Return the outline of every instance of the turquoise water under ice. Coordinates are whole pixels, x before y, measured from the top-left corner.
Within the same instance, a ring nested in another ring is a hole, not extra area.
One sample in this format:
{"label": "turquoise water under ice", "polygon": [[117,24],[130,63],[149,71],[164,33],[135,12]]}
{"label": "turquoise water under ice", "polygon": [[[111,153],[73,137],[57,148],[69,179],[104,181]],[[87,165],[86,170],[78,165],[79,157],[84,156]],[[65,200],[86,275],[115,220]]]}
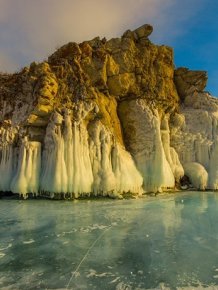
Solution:
{"label": "turquoise water under ice", "polygon": [[202,287],[213,289],[218,289],[218,193],[189,192],[185,194],[181,193],[131,200],[112,200],[108,199],[71,201],[29,200],[0,199],[0,289],[106,289],[182,289],[202,289]]}

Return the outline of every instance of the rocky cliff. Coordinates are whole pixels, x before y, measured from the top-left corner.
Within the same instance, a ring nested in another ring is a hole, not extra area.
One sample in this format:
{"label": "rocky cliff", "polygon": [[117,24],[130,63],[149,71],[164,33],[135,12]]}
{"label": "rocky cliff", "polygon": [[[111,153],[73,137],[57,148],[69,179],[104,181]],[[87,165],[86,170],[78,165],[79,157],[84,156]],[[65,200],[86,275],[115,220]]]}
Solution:
{"label": "rocky cliff", "polygon": [[218,189],[218,100],[203,91],[206,85],[207,76],[205,71],[191,71],[185,68],[174,69],[173,51],[170,47],[153,45],[148,38],[153,29],[151,25],[144,25],[134,31],[127,30],[121,38],[114,38],[109,40],[97,38],[79,44],[71,42],[59,49],[44,62],[39,64],[33,63],[19,72],[11,75],[0,74],[0,191],[18,193],[24,197],[30,194],[39,195],[55,198],[76,198],[80,196],[121,196],[126,193],[136,195],[148,192],[160,192],[164,190],[192,186],[198,189]]}

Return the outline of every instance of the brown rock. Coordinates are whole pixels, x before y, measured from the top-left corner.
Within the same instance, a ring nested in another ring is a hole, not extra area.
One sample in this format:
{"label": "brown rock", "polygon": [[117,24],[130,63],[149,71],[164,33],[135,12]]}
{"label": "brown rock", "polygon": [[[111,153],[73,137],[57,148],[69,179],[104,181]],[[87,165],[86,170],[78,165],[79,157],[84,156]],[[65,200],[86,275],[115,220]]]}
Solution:
{"label": "brown rock", "polygon": [[181,99],[184,100],[186,96],[190,95],[196,91],[202,92],[205,88],[207,84],[207,72],[205,71],[196,71],[190,70],[187,68],[182,67],[177,69],[176,69],[174,73],[174,79],[178,93]]}
{"label": "brown rock", "polygon": [[134,31],[134,32],[136,35],[138,39],[146,38],[153,32],[153,28],[152,26],[148,24],[145,24],[135,30]]}
{"label": "brown rock", "polygon": [[125,100],[145,99],[149,105],[156,106],[162,112],[174,110],[178,105],[179,98],[173,80],[174,70],[172,49],[166,46],[158,46],[146,41],[153,29],[150,25],[146,24],[133,31],[127,30],[122,37],[109,40],[97,38],[79,44],[71,42],[61,47],[48,58],[48,62],[44,62],[40,64],[34,63],[17,74],[11,75],[0,75],[0,108],[3,118],[13,118],[13,122],[21,126],[25,124],[32,127],[46,126],[53,110],[61,110],[65,108],[72,110],[79,103],[92,100],[99,109],[98,114],[90,113],[85,117],[85,122],[90,122],[98,116],[104,124],[116,137],[119,142],[124,143],[119,119],[117,115],[117,104]]}

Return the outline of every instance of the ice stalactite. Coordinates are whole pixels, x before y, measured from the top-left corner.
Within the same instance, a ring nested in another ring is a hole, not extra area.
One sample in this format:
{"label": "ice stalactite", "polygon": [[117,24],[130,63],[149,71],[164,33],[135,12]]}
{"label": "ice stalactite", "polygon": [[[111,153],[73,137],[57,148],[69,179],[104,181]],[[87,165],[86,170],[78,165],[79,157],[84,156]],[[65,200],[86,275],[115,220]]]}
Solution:
{"label": "ice stalactite", "polygon": [[135,194],[139,194],[143,193],[142,185],[143,183],[143,179],[136,167],[131,155],[119,145],[117,144],[112,150],[112,167],[115,175],[116,181],[116,191],[119,192],[130,192]]}
{"label": "ice stalactite", "polygon": [[170,147],[170,154],[172,162],[172,164],[170,164],[172,171],[175,177],[175,180],[178,182],[180,182],[181,177],[185,176],[184,175],[184,170],[182,165],[179,159],[179,157],[176,151],[173,147]]}
{"label": "ice stalactite", "polygon": [[216,138],[211,149],[211,156],[209,166],[209,168],[208,173],[209,171],[208,187],[209,189],[218,190],[218,139]]}
{"label": "ice stalactite", "polygon": [[180,162],[178,155],[176,151],[173,147],[170,146],[170,137],[169,120],[169,116],[167,115],[165,115],[161,123],[161,137],[165,154],[167,160],[169,164],[174,176],[176,181],[179,182],[181,177],[185,176],[184,175],[184,171],[183,167]]}
{"label": "ice stalactite", "polygon": [[77,197],[81,195],[88,194],[92,191],[93,176],[89,154],[88,134],[82,122],[75,121],[72,126],[71,116],[70,111],[65,110],[64,119],[57,111],[53,116],[46,130],[45,142],[45,146],[43,154],[43,159],[41,179],[40,190],[43,193],[53,194],[57,193],[70,194],[70,197]]}
{"label": "ice stalactite", "polygon": [[46,132],[44,143],[44,147],[42,165],[40,183],[40,192],[49,193],[67,193],[67,172],[64,157],[64,142],[61,131],[61,126],[63,118],[59,113],[55,112],[52,117],[47,127]]}
{"label": "ice stalactite", "polygon": [[17,169],[14,177],[11,183],[10,187],[12,192],[21,194],[25,199],[28,193],[38,194],[39,182],[41,163],[41,142],[29,142],[25,136],[22,142],[19,153]]}
{"label": "ice stalactite", "polygon": [[82,123],[80,124],[74,121],[73,128],[73,139],[71,156],[73,163],[70,165],[69,160],[65,160],[68,168],[71,166],[73,171],[73,179],[69,182],[72,183],[72,191],[76,197],[84,194],[86,195],[91,193],[92,189],[93,177],[90,158],[89,154],[88,135],[86,129]]}
{"label": "ice stalactite", "polygon": [[210,161],[210,153],[211,149],[212,141],[208,140],[207,139],[202,137],[200,133],[198,133],[194,142],[194,143],[195,161],[201,164],[208,170]]}
{"label": "ice stalactite", "polygon": [[131,192],[131,193],[140,194],[142,191],[142,185],[143,181],[141,176],[137,169],[131,156],[127,151],[121,147],[121,145],[117,144],[114,139],[110,132],[104,127],[100,121],[96,122],[93,122],[89,129],[90,139],[90,153],[92,165],[94,180],[93,187],[93,191],[95,195],[99,195],[120,196],[121,194]]}
{"label": "ice stalactite", "polygon": [[174,188],[175,182],[174,172],[172,166],[176,167],[178,164],[173,164],[170,147],[169,132],[168,124],[161,127],[161,116],[155,106],[149,106],[145,99],[134,100],[121,102],[118,109],[119,115],[123,128],[124,135],[128,148],[132,155],[136,163],[136,166],[143,178],[143,189],[147,192],[158,192],[163,190],[161,189]]}
{"label": "ice stalactite", "polygon": [[175,179],[169,163],[167,160],[165,153],[164,148],[161,137],[160,123],[160,119],[157,112],[156,112],[153,119],[154,125],[154,135],[155,133],[154,142],[154,156],[152,170],[152,177],[151,181],[152,191],[161,191],[163,187],[164,188],[173,188],[175,185]]}
{"label": "ice stalactite", "polygon": [[56,194],[67,194],[71,197],[77,197],[90,194],[101,195],[118,196],[124,192],[141,193],[142,189],[142,178],[136,168],[133,160],[130,154],[125,151],[121,146],[115,143],[113,135],[109,131],[100,121],[94,121],[87,127],[82,118],[73,116],[71,111],[65,110],[64,115],[64,119],[60,113],[54,113],[47,127],[45,139],[40,187],[41,194],[45,194],[52,197]]}
{"label": "ice stalactite", "polygon": [[4,191],[10,191],[10,185],[13,175],[13,149],[12,145],[2,145],[0,149],[0,191],[6,192]]}
{"label": "ice stalactite", "polygon": [[112,142],[110,134],[102,124],[100,121],[94,123],[89,127],[90,143],[90,154],[91,160],[94,179],[93,186],[93,193],[96,195],[113,195],[113,191],[115,190],[116,186],[116,182],[114,174],[112,169],[111,156]]}
{"label": "ice stalactite", "polygon": [[13,143],[15,136],[15,129],[10,126],[5,127],[7,128],[1,128],[0,131],[0,191],[7,192],[5,191],[10,191],[10,186],[14,173],[16,161],[16,157],[14,153]]}

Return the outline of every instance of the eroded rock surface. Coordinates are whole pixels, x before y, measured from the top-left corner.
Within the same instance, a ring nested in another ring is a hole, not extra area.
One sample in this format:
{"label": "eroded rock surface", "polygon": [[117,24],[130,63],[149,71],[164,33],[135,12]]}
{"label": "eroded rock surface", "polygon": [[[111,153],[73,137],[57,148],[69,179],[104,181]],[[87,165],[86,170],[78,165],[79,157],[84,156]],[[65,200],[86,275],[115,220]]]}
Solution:
{"label": "eroded rock surface", "polygon": [[173,51],[170,47],[153,45],[148,38],[153,29],[151,25],[146,24],[133,31],[127,30],[122,37],[108,40],[97,37],[79,44],[71,42],[60,48],[44,62],[39,64],[34,63],[13,75],[0,74],[0,191],[10,191],[21,194],[25,197],[29,194],[41,195],[53,198],[76,198],[82,196],[98,195],[120,197],[124,194],[140,195],[145,192],[157,192],[178,186],[185,173],[198,189],[213,188],[218,189],[218,179],[217,138],[218,104],[217,100],[204,91],[207,79],[205,72],[190,71],[184,67],[174,70]]}

